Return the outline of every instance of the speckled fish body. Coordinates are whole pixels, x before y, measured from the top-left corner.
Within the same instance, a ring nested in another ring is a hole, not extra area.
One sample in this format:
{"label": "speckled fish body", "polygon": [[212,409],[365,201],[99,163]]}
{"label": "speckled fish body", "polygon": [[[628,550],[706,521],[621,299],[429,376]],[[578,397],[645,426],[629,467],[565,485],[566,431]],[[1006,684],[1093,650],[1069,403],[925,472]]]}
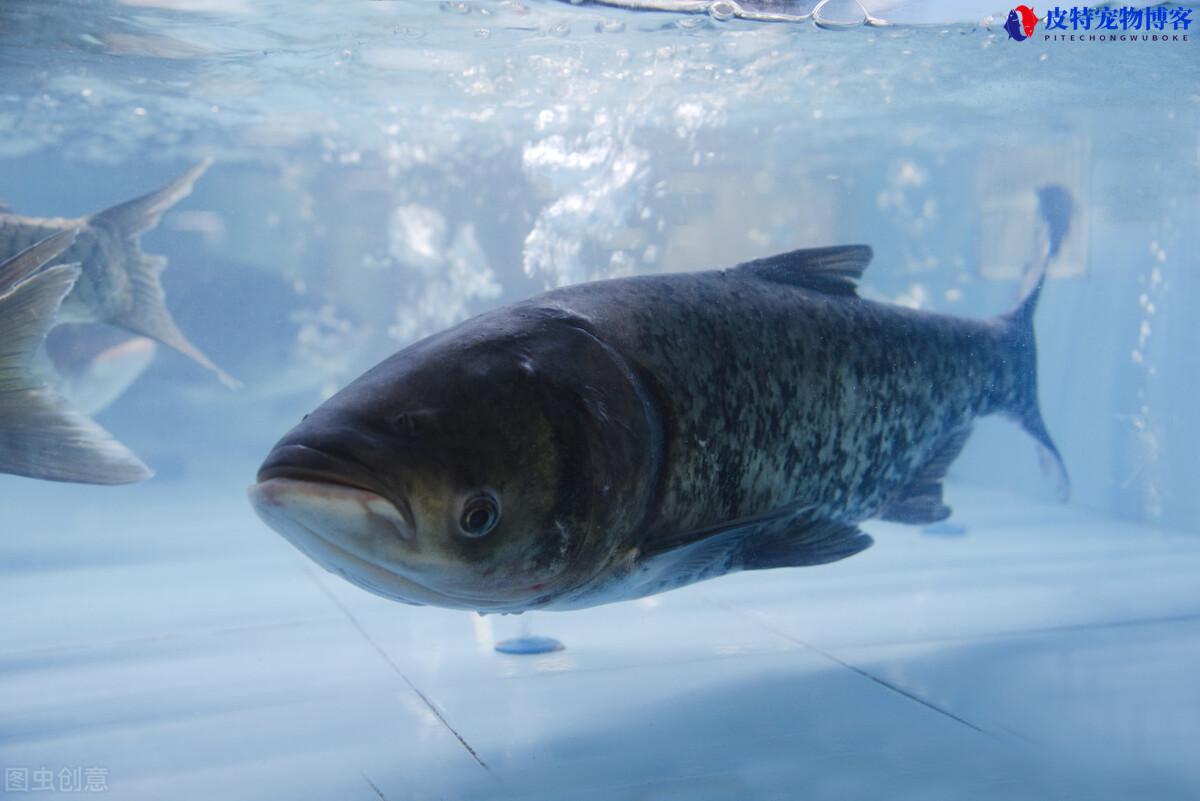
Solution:
{"label": "speckled fish body", "polygon": [[[1040,440],[1044,437],[1035,401],[1034,350],[1028,332],[1010,317],[972,320],[906,308],[772,278],[782,262],[770,260],[719,272],[636,277],[563,288],[505,313],[529,319],[550,319],[588,331],[629,364],[648,403],[647,453],[658,451],[654,498],[633,542],[614,542],[611,575],[579,589],[576,602],[584,604],[625,587],[641,595],[709,576],[640,571],[638,556],[675,547],[682,532],[736,529],[742,520],[752,532],[745,544],[818,521],[845,532],[828,556],[868,547],[870,539],[854,530],[857,523],[876,516],[911,523],[933,523],[951,514],[941,500],[941,474],[962,447],[976,417],[1000,412],[1029,423]],[[716,575],[736,565],[719,560],[700,566]],[[840,259],[850,254],[865,263],[870,251],[835,249]],[[812,251],[794,255],[806,262],[821,257]]]}
{"label": "speckled fish body", "polygon": [[484,315],[398,352],[337,394],[282,439],[262,467],[250,495],[262,518],[320,563],[373,592],[407,602],[507,612],[575,608],[645,596],[733,571],[832,563],[872,544],[857,524],[874,516],[907,523],[933,523],[949,515],[940,484],[978,417],[998,412],[1013,418],[1031,433],[1066,478],[1038,410],[1032,316],[1047,266],[1066,228],[1057,228],[1013,312],[990,320],[970,320],[874,302],[857,296],[856,283],[871,254],[864,245],[798,251],[720,271],[625,278],[563,288]]}
{"label": "speckled fish body", "polygon": [[650,530],[691,529],[754,515],[798,500],[821,516],[853,522],[876,516],[938,443],[969,425],[975,417],[1012,407],[1022,389],[1007,330],[999,321],[955,318],[763,280],[733,270],[686,275],[649,276],[570,288],[544,296],[535,306],[578,321],[637,367],[653,397],[663,445],[662,483]]}

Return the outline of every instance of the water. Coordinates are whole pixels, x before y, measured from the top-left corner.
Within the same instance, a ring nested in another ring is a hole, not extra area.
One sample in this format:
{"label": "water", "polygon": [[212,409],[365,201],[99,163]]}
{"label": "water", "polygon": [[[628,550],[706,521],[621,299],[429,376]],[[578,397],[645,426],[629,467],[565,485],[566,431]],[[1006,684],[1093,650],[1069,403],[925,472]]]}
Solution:
{"label": "water", "polygon": [[[96,418],[158,472],[147,485],[95,489],[0,476],[4,623],[0,627],[0,764],[16,769],[102,768],[112,797],[616,798],[869,797],[1184,798],[1200,793],[1195,746],[1200,703],[1189,668],[1198,656],[1200,469],[1194,310],[1200,298],[1192,235],[1200,210],[1200,72],[1193,42],[1012,42],[1002,28],[1007,10],[972,4],[869,4],[872,16],[896,24],[831,31],[808,22],[780,24],[553,2],[306,3],[235,0],[8,1],[0,6],[0,199],[24,215],[82,216],[156,187],[205,157],[215,164],[142,245],[170,259],[162,280],[180,328],[245,387],[232,393],[197,365],[161,347],[147,371]],[[1042,409],[1074,479],[1071,504],[1058,505],[1029,440],[1006,421],[985,420],[950,473],[951,522],[926,531],[868,522],[878,546],[837,566],[733,576],[637,603],[534,618],[531,632],[503,620],[388,604],[321,573],[255,519],[242,494],[271,443],[327,395],[397,348],[476,313],[554,286],[596,278],[717,267],[798,247],[865,241],[876,249],[863,294],[954,314],[983,317],[1007,309],[1033,247],[1034,189],[1050,182],[1070,189],[1079,213],[1037,313]],[[495,653],[496,642],[526,633],[555,636],[567,649],[526,658]]]}

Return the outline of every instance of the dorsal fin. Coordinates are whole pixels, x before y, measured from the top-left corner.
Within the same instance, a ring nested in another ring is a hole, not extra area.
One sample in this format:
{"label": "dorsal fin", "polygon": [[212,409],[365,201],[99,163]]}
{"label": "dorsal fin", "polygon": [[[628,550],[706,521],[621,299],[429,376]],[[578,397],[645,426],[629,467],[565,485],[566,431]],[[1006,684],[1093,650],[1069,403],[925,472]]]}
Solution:
{"label": "dorsal fin", "polygon": [[744,263],[733,268],[736,273],[764,280],[801,287],[832,295],[857,297],[857,282],[873,256],[872,249],[866,245],[847,245],[841,246],[797,250]]}

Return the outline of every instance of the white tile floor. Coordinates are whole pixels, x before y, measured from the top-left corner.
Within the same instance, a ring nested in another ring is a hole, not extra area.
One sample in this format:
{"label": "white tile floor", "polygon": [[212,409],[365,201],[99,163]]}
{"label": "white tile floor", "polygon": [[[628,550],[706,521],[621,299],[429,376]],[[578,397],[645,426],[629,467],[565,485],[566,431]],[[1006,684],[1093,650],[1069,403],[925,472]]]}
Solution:
{"label": "white tile floor", "polygon": [[236,486],[197,492],[162,482],[121,489],[66,488],[0,478],[0,765],[31,776],[42,768],[100,767],[112,799],[604,799],[1021,799],[1200,799],[1200,536],[1098,520],[1080,512],[956,486],[948,490],[968,534],[955,537],[871,522],[878,546],[836,566],[728,577],[645,601],[578,612],[526,616],[534,630],[562,638],[567,650],[535,658],[496,654],[491,643],[519,631],[525,618],[496,618],[390,604],[325,575],[256,521]]}

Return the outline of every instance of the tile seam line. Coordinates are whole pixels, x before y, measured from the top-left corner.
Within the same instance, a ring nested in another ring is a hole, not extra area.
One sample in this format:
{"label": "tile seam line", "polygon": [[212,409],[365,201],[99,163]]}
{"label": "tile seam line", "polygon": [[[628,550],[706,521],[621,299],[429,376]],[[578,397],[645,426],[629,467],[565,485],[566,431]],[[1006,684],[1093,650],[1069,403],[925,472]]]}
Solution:
{"label": "tile seam line", "polygon": [[360,775],[374,793],[383,801],[389,801],[379,787],[364,773],[360,771]]}
{"label": "tile seam line", "polygon": [[372,648],[420,699],[427,708],[458,741],[476,763],[490,773],[491,769],[477,752],[455,728],[425,693],[419,689],[387,653],[369,634],[349,609],[310,571],[304,571],[327,598],[344,614],[346,618],[362,637]]}
{"label": "tile seam line", "polygon": [[757,615],[711,599],[705,599],[710,603],[726,611],[748,620],[760,626],[765,630],[818,654],[822,657],[896,694],[986,736],[995,738],[994,734],[918,695],[841,659],[834,654],[786,632],[763,620]]}

